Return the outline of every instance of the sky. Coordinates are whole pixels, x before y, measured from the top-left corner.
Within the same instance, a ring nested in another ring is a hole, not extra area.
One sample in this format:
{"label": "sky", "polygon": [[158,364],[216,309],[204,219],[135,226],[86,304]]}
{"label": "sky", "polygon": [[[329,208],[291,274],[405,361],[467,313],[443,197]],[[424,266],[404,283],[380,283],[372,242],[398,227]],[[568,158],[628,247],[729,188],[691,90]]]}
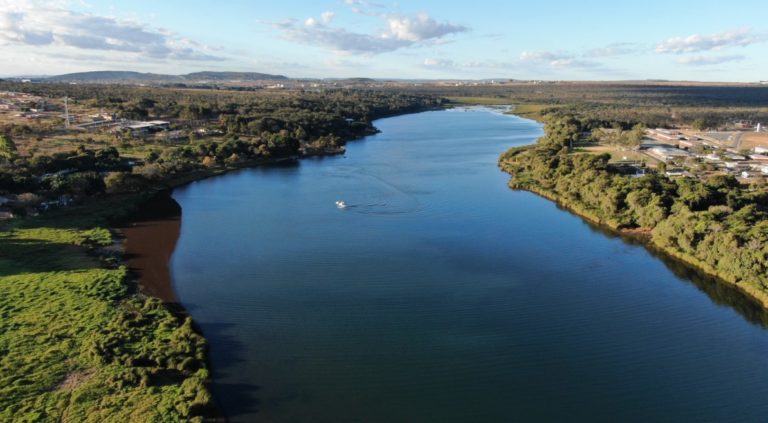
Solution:
{"label": "sky", "polygon": [[768,9],[763,1],[554,1],[465,1],[307,0],[259,1],[231,0],[142,0],[120,1],[80,0],[0,0],[0,76],[48,75],[97,70],[119,70],[179,74],[203,70],[264,72],[298,78],[332,78],[355,77],[424,79],[642,80],[647,79],[751,82],[768,79]]}

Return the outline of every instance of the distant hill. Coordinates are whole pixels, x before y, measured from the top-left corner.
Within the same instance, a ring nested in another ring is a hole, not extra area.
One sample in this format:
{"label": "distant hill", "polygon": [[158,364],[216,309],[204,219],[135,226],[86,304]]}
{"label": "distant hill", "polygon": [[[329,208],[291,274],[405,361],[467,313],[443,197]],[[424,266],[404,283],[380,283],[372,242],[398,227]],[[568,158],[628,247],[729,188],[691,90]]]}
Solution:
{"label": "distant hill", "polygon": [[44,79],[48,81],[77,81],[84,82],[88,81],[95,82],[120,81],[153,81],[184,80],[180,76],[168,75],[127,71],[92,71],[90,72],[83,72],[52,76]]}
{"label": "distant hill", "polygon": [[243,81],[266,80],[284,80],[289,78],[282,75],[275,75],[252,72],[217,72],[209,71],[197,72],[184,75],[172,75],[136,72],[130,71],[91,71],[52,76],[44,79],[45,81],[58,82],[184,82],[207,81]]}
{"label": "distant hill", "polygon": [[203,71],[182,75],[181,77],[188,80],[202,80],[225,81],[240,80],[244,81],[263,80],[284,80],[289,79],[285,76],[251,72],[223,72]]}

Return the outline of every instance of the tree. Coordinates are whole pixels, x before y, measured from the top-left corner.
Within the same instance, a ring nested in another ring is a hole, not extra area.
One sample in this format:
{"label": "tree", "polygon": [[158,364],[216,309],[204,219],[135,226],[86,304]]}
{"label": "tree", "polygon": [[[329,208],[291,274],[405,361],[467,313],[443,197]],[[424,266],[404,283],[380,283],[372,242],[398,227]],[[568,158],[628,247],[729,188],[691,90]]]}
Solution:
{"label": "tree", "polygon": [[216,161],[214,157],[209,156],[205,156],[203,160],[202,161],[202,165],[208,167],[212,167],[216,165]]}
{"label": "tree", "polygon": [[703,118],[696,118],[692,123],[692,128],[699,131],[703,131],[709,127],[709,123]]}
{"label": "tree", "polygon": [[145,185],[146,181],[141,175],[122,172],[111,172],[104,178],[104,182],[107,192],[110,193],[131,192],[140,190]]}
{"label": "tree", "polygon": [[640,145],[644,137],[645,133],[645,127],[642,123],[638,123],[633,127],[631,131],[628,132],[626,137],[628,145],[635,146]]}
{"label": "tree", "polygon": [[2,157],[9,161],[16,157],[17,153],[17,149],[15,144],[9,136],[5,135],[0,135],[0,157]]}

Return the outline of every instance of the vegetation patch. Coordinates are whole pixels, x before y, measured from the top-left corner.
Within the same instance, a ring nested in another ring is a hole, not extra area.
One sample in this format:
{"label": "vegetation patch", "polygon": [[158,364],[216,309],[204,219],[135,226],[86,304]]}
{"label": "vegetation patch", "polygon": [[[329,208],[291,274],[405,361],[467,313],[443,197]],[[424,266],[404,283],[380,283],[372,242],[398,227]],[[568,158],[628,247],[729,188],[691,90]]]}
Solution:
{"label": "vegetation patch", "polygon": [[206,341],[194,331],[190,319],[174,315],[158,300],[136,293],[124,266],[105,267],[93,256],[100,247],[113,243],[109,231],[102,227],[45,227],[46,219],[29,220],[0,233],[0,411],[0,421],[67,421],[71,422],[182,421],[201,419],[212,412],[212,401],[207,386]]}
{"label": "vegetation patch", "polygon": [[553,200],[587,218],[615,229],[628,229],[634,232],[650,233],[653,244],[663,251],[738,286],[768,307],[768,192],[753,185],[742,186],[733,176],[716,175],[700,179],[683,177],[672,179],[658,173],[628,176],[609,164],[610,154],[585,154],[573,151],[569,148],[583,130],[583,122],[573,117],[549,116],[545,128],[546,135],[533,146],[511,149],[501,156],[499,165],[513,176],[509,183],[511,188],[529,190]]}

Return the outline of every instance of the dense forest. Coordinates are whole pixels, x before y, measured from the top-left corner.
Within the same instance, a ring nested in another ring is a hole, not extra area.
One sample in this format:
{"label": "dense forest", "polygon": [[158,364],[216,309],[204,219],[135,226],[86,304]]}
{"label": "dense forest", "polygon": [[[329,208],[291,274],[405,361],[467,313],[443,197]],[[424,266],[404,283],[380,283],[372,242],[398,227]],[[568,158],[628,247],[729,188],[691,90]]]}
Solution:
{"label": "dense forest", "polygon": [[535,146],[510,149],[500,159],[501,168],[513,175],[509,183],[512,188],[529,190],[551,199],[583,216],[616,229],[624,229],[649,233],[654,244],[669,253],[739,286],[768,306],[768,192],[754,186],[744,187],[732,176],[718,175],[703,179],[681,177],[673,179],[654,173],[638,177],[627,176],[609,163],[610,156],[574,152],[569,149],[570,144],[586,126],[577,118],[553,114],[547,118],[544,135]]}
{"label": "dense forest", "polygon": [[[19,84],[0,83],[0,90],[20,90],[49,98],[69,97],[72,104],[94,110],[114,111],[117,119],[164,119],[172,121],[175,128],[188,134],[183,143],[155,143],[121,134],[114,135],[114,145],[88,148],[78,144],[78,139],[87,140],[88,134],[75,134],[69,149],[49,155],[43,154],[19,155],[14,148],[13,138],[20,137],[43,139],[65,133],[62,126],[55,127],[6,124],[0,131],[0,191],[15,194],[31,193],[55,196],[64,194],[80,196],[114,192],[133,191],[196,171],[214,168],[243,165],[249,162],[303,155],[340,153],[346,141],[374,133],[373,120],[381,117],[442,107],[444,100],[438,98],[390,93],[343,90],[307,92],[244,93],[228,91],[145,88],[119,85]],[[124,152],[137,145],[149,151],[142,157],[124,157]],[[194,129],[222,135],[218,137],[203,137]]]}

